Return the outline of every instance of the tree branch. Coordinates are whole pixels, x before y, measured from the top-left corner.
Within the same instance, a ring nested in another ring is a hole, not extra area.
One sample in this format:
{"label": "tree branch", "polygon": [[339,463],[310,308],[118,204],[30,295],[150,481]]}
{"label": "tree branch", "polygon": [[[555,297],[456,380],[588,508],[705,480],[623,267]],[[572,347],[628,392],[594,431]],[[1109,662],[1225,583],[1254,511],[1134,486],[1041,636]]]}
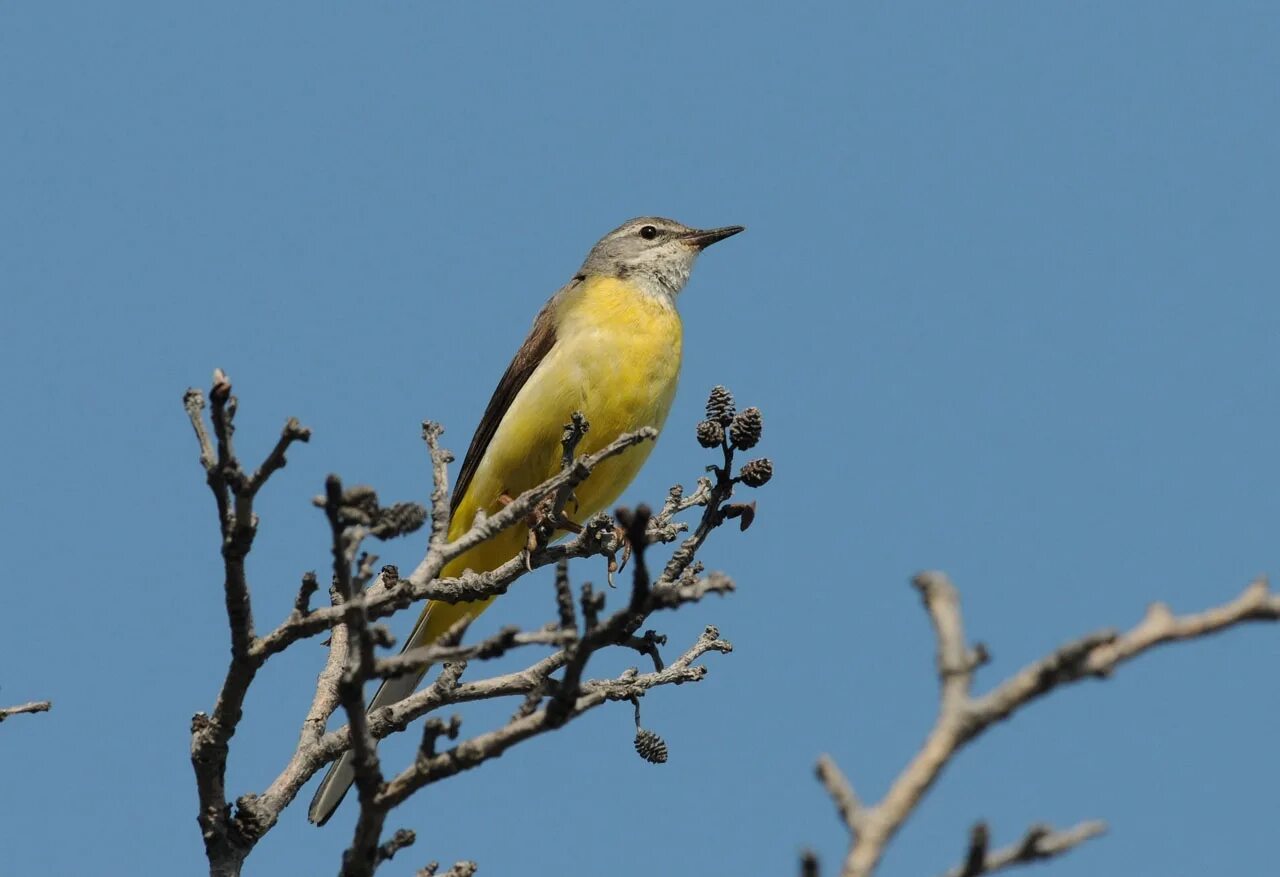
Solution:
{"label": "tree branch", "polygon": [[946,872],[944,877],[979,877],[1021,865],[1033,863],[1058,856],[1091,839],[1106,832],[1106,824],[1100,821],[1082,822],[1070,829],[1059,831],[1045,824],[1032,825],[1018,842],[993,852],[988,852],[989,833],[985,823],[979,822],[973,827],[965,863]]}
{"label": "tree branch", "polygon": [[[562,471],[518,497],[492,516],[478,515],[464,535],[451,542],[447,467],[453,455],[438,444],[443,428],[426,420],[421,428],[431,461],[432,485],[429,510],[410,502],[382,508],[372,487],[348,487],[331,475],[317,504],[325,510],[331,534],[332,581],[330,606],[311,608],[320,583],[314,572],[303,575],[290,615],[263,637],[255,634],[245,562],[258,528],[253,500],[273,474],[285,466],[291,445],[309,440],[310,432],[291,417],[264,461],[248,476],[236,456],[233,440],[237,402],[225,373],[215,371],[206,427],[204,394],[192,388],[183,398],[218,514],[232,659],[212,714],[193,718],[192,755],[200,801],[200,822],[212,875],[238,875],[245,859],[310,777],[351,748],[360,810],[343,866],[344,877],[365,877],[414,840],[413,832],[401,829],[384,843],[382,834],[389,811],[417,789],[478,765],[526,739],[561,726],[602,703],[619,700],[635,703],[649,688],[702,680],[707,669],[695,662],[708,651],[731,651],[713,626],[668,667],[657,652],[666,637],[639,629],[649,615],[733,590],[733,583],[721,574],[704,575],[695,555],[711,531],[730,518],[748,524],[755,505],[727,505],[735,485],[760,486],[772,466],[755,460],[737,476],[730,475],[735,448],[749,444],[721,430],[722,465],[689,496],[674,486],[657,516],[640,509],[626,520],[625,538],[607,515],[596,515],[564,542],[550,544],[574,491],[598,465],[657,434],[648,428],[620,436],[595,453],[573,457],[588,424],[579,415],[565,428]],[[330,650],[289,762],[263,793],[241,795],[232,807],[226,802],[225,775],[230,741],[241,718],[245,695],[259,668],[271,657],[303,639],[328,631]],[[467,601],[497,596],[533,568],[556,563],[556,621],[532,632],[508,628],[481,642],[463,646],[453,637],[394,657],[376,658],[375,647],[392,645],[387,628],[375,622],[422,600]],[[583,628],[578,628],[567,560],[602,555],[614,569],[614,555],[625,545],[634,551],[633,586],[628,604],[601,621],[605,595],[582,586]],[[471,548],[546,511],[551,528],[530,543],[530,550],[494,570],[439,580],[443,566]],[[522,700],[510,722],[436,753],[440,737],[456,738],[460,724],[428,715],[447,706],[501,697]],[[425,556],[410,576],[402,578],[395,567],[385,566],[374,582],[377,558],[360,547],[368,536],[385,539],[417,530],[429,516],[431,525]],[[370,715],[362,692],[366,681],[417,671],[438,664],[442,671],[427,688]],[[421,748],[413,764],[387,782],[376,749],[376,742],[426,715]],[[632,648],[654,659],[655,671],[643,674],[633,668],[609,680],[583,678],[591,654],[610,647]],[[520,671],[462,683],[467,662],[491,660],[513,649],[542,646],[556,650]],[[644,550],[651,544],[672,541],[688,527],[675,516],[698,505],[704,509],[697,527],[651,581]],[[348,724],[326,733],[329,716],[341,707]],[[759,413],[745,419],[744,433],[759,438]],[[458,862],[448,875],[473,874],[474,863]]]}
{"label": "tree branch", "polygon": [[[866,877],[874,872],[891,840],[948,763],[971,740],[1026,705],[1063,686],[1085,679],[1107,677],[1121,664],[1161,644],[1194,640],[1247,622],[1280,620],[1280,595],[1271,594],[1264,579],[1253,582],[1232,602],[1194,614],[1178,617],[1162,604],[1153,604],[1142,621],[1123,635],[1111,630],[1098,631],[1068,643],[1015,673],[988,693],[975,698],[970,694],[975,670],[987,661],[986,648],[967,646],[957,590],[943,573],[924,572],[913,579],[935,631],[940,692],[938,718],[921,748],[893,782],[882,800],[871,807],[860,803],[832,758],[823,755],[817,770],[849,834],[849,848],[841,870],[844,877]],[[1057,833],[1035,826],[1012,857],[1007,849],[986,857],[984,843],[980,874],[1018,863],[1057,854],[1102,831],[1101,823],[1085,823],[1068,833]],[[977,846],[971,843],[971,863]]]}
{"label": "tree branch", "polygon": [[517,743],[554,729],[606,702],[613,701],[630,701],[657,686],[702,681],[707,668],[692,664],[695,660],[710,651],[725,653],[732,651],[731,644],[719,638],[718,631],[710,627],[680,658],[661,672],[640,674],[630,671],[614,679],[585,683],[580,687],[581,695],[574,699],[566,715],[559,718],[550,707],[509,722],[503,727],[466,740],[443,753],[417,762],[388,782],[379,803],[390,807],[400,803],[420,788],[470,769],[499,756]]}
{"label": "tree branch", "polygon": [[[386,617],[410,604],[424,600],[439,600],[451,603],[484,599],[505,593],[509,586],[531,570],[563,560],[598,555],[616,550],[616,538],[611,527],[589,526],[579,535],[565,542],[540,548],[524,558],[517,556],[491,572],[466,574],[452,578],[434,578],[446,563],[478,544],[519,523],[539,502],[565,485],[577,486],[600,463],[643,441],[651,440],[656,433],[651,429],[623,435],[596,453],[579,458],[573,467],[558,474],[537,487],[523,493],[495,515],[478,521],[473,528],[453,542],[433,545],[412,575],[401,579],[392,587],[365,595],[365,609],[371,621]],[[281,625],[253,645],[263,658],[287,648],[294,641],[319,634],[342,621],[344,612],[336,606],[288,617]],[[437,518],[433,501],[433,529]]]}
{"label": "tree branch", "polygon": [[231,661],[212,714],[198,713],[192,719],[191,757],[200,801],[199,820],[213,874],[236,874],[255,839],[230,820],[225,793],[225,769],[229,743],[241,718],[244,699],[263,658],[251,653],[254,640],[251,602],[244,564],[256,534],[257,520],[253,510],[253,498],[272,473],[285,465],[285,452],[292,441],[306,441],[310,433],[290,419],[275,447],[253,478],[246,478],[233,451],[234,416],[238,404],[225,373],[216,369],[210,394],[213,435],[212,441],[203,421],[204,395],[194,387],[184,394],[184,405],[200,445],[200,460],[217,507],[224,572],[224,590],[231,642]]}
{"label": "tree branch", "polygon": [[52,707],[52,701],[35,701],[4,708],[0,708],[0,723],[12,716],[20,714],[32,714],[50,711]]}

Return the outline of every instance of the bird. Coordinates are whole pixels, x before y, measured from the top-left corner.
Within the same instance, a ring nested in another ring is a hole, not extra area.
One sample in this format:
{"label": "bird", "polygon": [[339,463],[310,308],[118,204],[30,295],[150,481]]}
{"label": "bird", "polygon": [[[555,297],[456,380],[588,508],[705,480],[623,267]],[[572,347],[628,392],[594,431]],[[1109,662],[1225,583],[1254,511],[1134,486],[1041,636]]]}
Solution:
{"label": "bird", "polygon": [[[647,216],[627,221],[597,241],[574,276],[545,303],[492,395],[467,450],[451,496],[450,542],[469,530],[478,512],[493,514],[512,498],[552,477],[561,468],[564,426],[574,412],[582,412],[590,427],[576,449],[584,455],[599,450],[624,433],[647,427],[662,429],[675,394],[681,364],[683,327],[675,304],[699,254],[709,246],[744,230],[740,225],[697,230],[665,217]],[[575,491],[571,511],[580,523],[614,503],[644,464],[653,444],[646,441],[600,463]],[[528,524],[512,527],[458,556],[441,570],[441,577],[493,570],[517,556],[527,543]],[[464,603],[427,602],[403,650],[430,645],[463,620],[476,618],[492,602],[492,598]],[[355,779],[350,751],[332,765],[311,801],[308,819],[321,826],[330,818]],[[427,670],[385,680],[370,703],[370,711],[398,702],[412,693]]]}

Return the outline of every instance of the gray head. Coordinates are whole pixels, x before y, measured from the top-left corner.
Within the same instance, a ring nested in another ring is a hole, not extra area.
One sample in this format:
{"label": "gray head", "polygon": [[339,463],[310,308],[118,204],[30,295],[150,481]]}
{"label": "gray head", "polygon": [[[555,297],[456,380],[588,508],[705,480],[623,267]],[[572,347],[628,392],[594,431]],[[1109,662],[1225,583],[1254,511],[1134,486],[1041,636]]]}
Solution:
{"label": "gray head", "polygon": [[666,298],[674,298],[685,285],[697,255],[713,243],[743,231],[744,226],[730,226],[706,230],[694,229],[673,220],[660,217],[639,217],[625,223],[605,236],[593,247],[580,270],[580,275],[601,275],[629,280],[651,294]]}

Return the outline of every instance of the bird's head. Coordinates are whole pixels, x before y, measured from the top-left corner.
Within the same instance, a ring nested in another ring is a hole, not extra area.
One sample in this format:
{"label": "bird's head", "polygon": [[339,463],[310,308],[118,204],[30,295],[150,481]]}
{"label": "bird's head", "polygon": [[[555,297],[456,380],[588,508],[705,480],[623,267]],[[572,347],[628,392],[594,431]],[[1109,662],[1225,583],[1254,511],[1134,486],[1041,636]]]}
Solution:
{"label": "bird's head", "polygon": [[706,230],[691,228],[673,220],[660,217],[640,217],[626,222],[602,238],[591,250],[579,273],[583,275],[600,275],[625,279],[660,297],[675,298],[689,277],[695,259],[702,250],[714,243],[744,230],[744,226],[730,226]]}

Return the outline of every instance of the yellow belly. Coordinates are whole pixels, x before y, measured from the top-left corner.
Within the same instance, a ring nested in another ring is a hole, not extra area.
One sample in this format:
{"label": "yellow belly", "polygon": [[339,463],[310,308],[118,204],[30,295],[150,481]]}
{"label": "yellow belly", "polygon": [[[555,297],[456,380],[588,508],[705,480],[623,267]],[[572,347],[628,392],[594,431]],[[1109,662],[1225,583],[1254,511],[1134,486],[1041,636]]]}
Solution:
{"label": "yellow belly", "polygon": [[[562,429],[574,411],[582,411],[591,426],[577,453],[596,452],[620,434],[647,426],[661,429],[674,396],[680,366],[682,329],[675,307],[613,278],[588,278],[555,301],[556,342],[508,408],[453,515],[449,537],[455,539],[470,527],[477,511],[498,512],[503,494],[514,496],[545,481],[560,469]],[[602,463],[576,491],[577,507],[566,510],[579,522],[613,504],[634,477],[652,449],[648,441]],[[516,556],[526,543],[527,528],[518,525],[453,560],[442,572],[443,577],[455,576],[467,570],[490,571]],[[463,618],[475,618],[492,600],[453,604],[429,601],[405,644],[405,649],[432,643]],[[415,688],[424,671],[384,681],[370,705],[371,710],[399,701]],[[351,779],[336,780],[344,790]]]}
{"label": "yellow belly", "polygon": [[[469,529],[478,508],[491,514],[500,509],[502,495],[515,496],[554,475],[560,467],[562,430],[574,411],[582,411],[591,427],[579,446],[578,454],[596,452],[624,432],[647,426],[662,429],[675,393],[681,359],[682,329],[675,307],[614,278],[588,278],[565,296],[556,309],[556,343],[509,406],[452,520],[450,539]],[[644,443],[602,463],[575,492],[577,503],[567,510],[580,522],[613,504],[633,479],[651,451],[652,443]],[[480,572],[495,568],[519,553],[528,531],[517,526],[454,561],[443,573],[453,576],[467,568]]]}

